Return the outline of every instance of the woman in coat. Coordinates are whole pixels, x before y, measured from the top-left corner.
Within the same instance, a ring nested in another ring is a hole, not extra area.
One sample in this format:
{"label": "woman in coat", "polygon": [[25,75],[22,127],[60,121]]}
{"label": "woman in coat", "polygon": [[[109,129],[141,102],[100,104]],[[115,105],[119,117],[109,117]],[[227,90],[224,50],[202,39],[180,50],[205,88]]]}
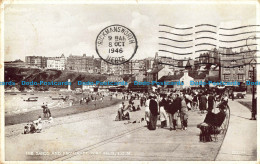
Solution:
{"label": "woman in coat", "polygon": [[171,110],[170,110],[173,116],[173,130],[176,130],[177,125],[178,127],[177,122],[178,118],[181,111],[182,104],[182,100],[180,96],[178,95],[180,94],[176,94],[176,96],[173,101],[172,105]]}
{"label": "woman in coat", "polygon": [[207,99],[205,95],[206,94],[203,94],[200,99],[200,106],[199,104],[201,112],[201,113],[205,113],[204,112],[207,108]]}
{"label": "woman in coat", "polygon": [[182,127],[183,130],[187,130],[187,126],[188,114],[187,115],[188,110],[185,100],[185,98],[181,97],[182,101],[181,102],[181,108],[180,115]]}
{"label": "woman in coat", "polygon": [[215,100],[214,96],[210,93],[208,96],[208,112],[212,112],[213,108],[214,108],[214,104]]}
{"label": "woman in coat", "polygon": [[160,113],[161,128],[163,128],[167,126],[167,115],[165,109],[167,105],[167,101],[163,98],[165,97],[160,97],[161,99],[159,103]]}
{"label": "woman in coat", "polygon": [[156,97],[155,96],[151,98],[149,103],[150,117],[149,122],[150,120],[149,124],[148,128],[150,129],[148,130],[155,130],[156,128],[157,120],[159,112],[158,111],[158,104],[156,100]]}
{"label": "woman in coat", "polygon": [[150,97],[146,100],[145,105],[145,119],[147,123],[147,126],[149,129],[148,125],[149,127],[150,121],[150,111],[149,107],[151,96],[148,96]]}

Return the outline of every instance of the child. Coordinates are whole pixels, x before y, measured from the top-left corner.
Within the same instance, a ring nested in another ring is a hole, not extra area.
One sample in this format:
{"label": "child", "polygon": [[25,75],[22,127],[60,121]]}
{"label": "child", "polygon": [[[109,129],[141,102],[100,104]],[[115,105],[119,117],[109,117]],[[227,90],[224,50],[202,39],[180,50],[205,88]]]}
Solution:
{"label": "child", "polygon": [[36,123],[35,130],[36,128],[35,132],[37,133],[40,133],[42,129],[42,125],[41,121],[37,122]]}
{"label": "child", "polygon": [[33,121],[32,123],[31,121],[30,126],[30,133],[35,133],[36,129]]}
{"label": "child", "polygon": [[53,119],[54,118],[50,117],[48,122],[51,123],[53,123]]}
{"label": "child", "polygon": [[24,128],[24,134],[29,134],[30,132],[29,122]]}

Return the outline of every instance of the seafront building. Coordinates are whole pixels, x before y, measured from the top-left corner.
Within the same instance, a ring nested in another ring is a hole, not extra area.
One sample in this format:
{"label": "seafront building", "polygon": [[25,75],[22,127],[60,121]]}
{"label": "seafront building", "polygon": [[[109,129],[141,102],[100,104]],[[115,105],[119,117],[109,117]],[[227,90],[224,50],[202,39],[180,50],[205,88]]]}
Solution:
{"label": "seafront building", "polygon": [[66,70],[70,70],[79,72],[83,72],[94,73],[94,56],[86,56],[86,54],[83,54],[83,56],[70,55],[67,59],[66,66]]}
{"label": "seafront building", "polygon": [[59,57],[48,57],[47,60],[47,69],[51,69],[64,70],[65,68],[65,64],[66,60],[64,54],[63,54]]}
{"label": "seafront building", "polygon": [[26,56],[25,59],[26,65],[31,66],[29,67],[33,67],[46,68],[47,66],[47,57],[41,56]]}
{"label": "seafront building", "polygon": [[94,58],[94,56],[88,56],[84,53],[82,56],[70,55],[67,59],[63,53],[60,57],[26,56],[26,62],[27,66],[51,69],[63,70],[80,72],[84,72],[92,74],[101,74],[113,76],[121,76],[126,75],[131,76],[131,80],[144,81],[175,81],[183,77],[183,78],[188,77],[194,79],[194,81],[202,80],[203,81],[223,81],[227,82],[234,81],[240,82],[243,86],[247,82],[245,81],[253,79],[253,70],[249,63],[255,57],[255,52],[250,52],[244,51],[241,47],[240,51],[236,52],[231,49],[218,49],[214,48],[207,52],[202,52],[197,58],[193,59],[184,57],[182,60],[171,57],[167,57],[161,56],[157,53],[152,57],[145,58],[141,60],[139,59],[135,59],[120,65],[116,65],[110,64],[99,58]]}

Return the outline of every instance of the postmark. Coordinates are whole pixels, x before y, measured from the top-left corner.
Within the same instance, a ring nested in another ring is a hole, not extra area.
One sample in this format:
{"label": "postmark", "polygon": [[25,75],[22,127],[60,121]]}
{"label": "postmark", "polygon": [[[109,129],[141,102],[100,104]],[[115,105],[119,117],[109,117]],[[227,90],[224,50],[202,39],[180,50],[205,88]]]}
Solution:
{"label": "postmark", "polygon": [[115,65],[117,65],[125,63],[132,59],[136,53],[138,47],[138,43],[135,34],[128,28],[124,26],[115,24],[107,27],[102,30],[97,36],[95,45],[96,47],[96,51],[100,58],[109,63]]}

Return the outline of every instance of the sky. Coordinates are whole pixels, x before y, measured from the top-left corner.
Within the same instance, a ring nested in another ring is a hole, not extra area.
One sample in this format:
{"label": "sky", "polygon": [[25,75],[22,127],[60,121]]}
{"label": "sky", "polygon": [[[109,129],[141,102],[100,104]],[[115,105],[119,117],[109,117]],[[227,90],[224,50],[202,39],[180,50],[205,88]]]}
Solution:
{"label": "sky", "polygon": [[[137,5],[131,4],[126,5],[120,4],[113,5],[89,4],[65,4],[61,5],[57,4],[30,4],[14,4],[5,6],[4,17],[4,43],[5,61],[20,59],[25,61],[25,56],[45,56],[50,57],[59,56],[63,53],[67,58],[70,54],[82,56],[84,54],[98,58],[95,48],[95,40],[100,31],[106,27],[113,24],[119,24],[128,27],[136,36],[138,43],[138,48],[136,54],[133,59],[141,59],[147,57],[153,57],[158,50],[162,48],[158,43],[161,41],[158,37],[163,35],[159,32],[161,28],[158,24],[164,24],[176,27],[188,27],[200,24],[212,24],[218,26],[231,27],[235,27],[243,25],[247,25],[256,24],[256,6],[251,4],[213,4],[159,4],[141,4]],[[173,29],[165,29],[171,32]],[[164,55],[160,51],[158,55]]]}

